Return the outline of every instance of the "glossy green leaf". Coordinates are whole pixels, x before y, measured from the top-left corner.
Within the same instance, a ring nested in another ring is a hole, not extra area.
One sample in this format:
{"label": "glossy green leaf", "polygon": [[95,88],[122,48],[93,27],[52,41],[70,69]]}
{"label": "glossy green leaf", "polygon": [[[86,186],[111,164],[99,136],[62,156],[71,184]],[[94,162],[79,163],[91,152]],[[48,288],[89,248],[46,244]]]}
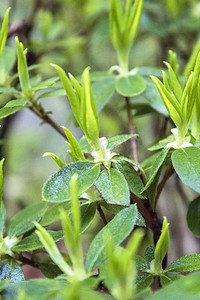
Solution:
{"label": "glossy green leaf", "polygon": [[200,237],[200,197],[198,197],[192,201],[189,206],[187,214],[187,222],[188,226],[191,231],[196,237]]}
{"label": "glossy green leaf", "polygon": [[172,162],[175,170],[178,175],[183,182],[195,191],[199,193],[200,193],[200,149],[196,147],[186,147],[188,148],[179,149],[175,150],[172,155]]}
{"label": "glossy green leaf", "polygon": [[86,270],[91,271],[98,267],[106,258],[105,243],[105,237],[108,232],[112,235],[113,241],[113,246],[116,247],[129,235],[133,228],[136,222],[137,216],[137,209],[136,205],[131,205],[131,206],[122,210],[98,233],[92,242],[89,248],[88,252],[86,256]]}
{"label": "glossy green leaf", "polygon": [[80,206],[81,216],[81,231],[84,232],[89,226],[93,220],[95,216],[96,210],[96,203],[87,203]]}
{"label": "glossy green leaf", "polygon": [[167,272],[186,272],[200,270],[200,254],[190,254],[192,255],[188,255],[181,257],[170,264],[167,268]]}
{"label": "glossy green leaf", "polygon": [[47,208],[47,204],[45,203],[41,203],[41,202],[32,205],[20,211],[11,219],[8,230],[8,233],[10,237],[15,236],[19,236],[27,232],[33,228],[35,227],[34,223],[32,222],[37,221],[38,223],[43,216],[44,215]]}
{"label": "glossy green leaf", "polygon": [[9,280],[12,282],[19,282],[25,280],[23,272],[20,265],[13,259],[9,260],[7,260],[3,262],[1,262],[0,267],[0,279],[3,280]]}
{"label": "glossy green leaf", "polygon": [[143,183],[139,175],[135,169],[128,163],[127,162],[119,161],[120,162],[115,162],[115,165],[118,170],[123,174],[128,184],[130,191],[134,194],[140,198],[145,199],[147,195],[141,193],[143,192],[144,187]]}
{"label": "glossy green leaf", "polygon": [[96,106],[97,112],[100,112],[107,103],[108,103],[112,96],[115,90],[115,85],[114,78],[106,79],[108,78],[96,81],[92,86],[92,88],[94,95],[94,101]]}
{"label": "glossy green leaf", "polygon": [[117,92],[121,95],[126,97],[130,97],[135,96],[140,94],[145,90],[146,86],[144,79],[139,75],[130,75],[126,76],[120,76],[120,77],[116,79],[116,83],[115,84]]}
{"label": "glossy green leaf", "polygon": [[72,163],[63,167],[58,171],[49,177],[49,178],[45,183],[42,190],[42,196],[43,200],[51,202],[63,202],[71,199],[70,194],[70,183],[72,175],[76,173],[78,174],[78,195],[79,195],[88,189],[94,182],[98,176],[100,171],[100,167],[91,162],[83,161],[77,161],[79,162]]}
{"label": "glossy green leaf", "polygon": [[156,154],[156,157],[154,161],[153,162],[152,166],[150,170],[148,182],[146,184],[144,190],[143,188],[143,192],[150,186],[157,174],[159,170],[162,166],[168,154],[169,150],[169,148],[164,148],[164,150],[163,148],[157,156]]}
{"label": "glossy green leaf", "polygon": [[4,48],[7,38],[8,25],[9,19],[9,14],[10,8],[8,8],[4,16],[4,19],[1,27],[0,36],[0,56],[1,56],[4,49]]}
{"label": "glossy green leaf", "polygon": [[97,180],[95,181],[95,185],[103,198],[104,198],[107,203],[112,204],[116,204],[120,205],[129,206],[130,204],[130,195],[128,185],[124,177],[120,172],[115,169],[111,168],[110,170],[103,170]]}
{"label": "glossy green leaf", "polygon": [[[30,235],[22,239],[16,246],[12,248],[12,250],[17,252],[32,251],[44,247],[37,234],[35,232]],[[56,243],[58,241],[62,239],[63,239],[63,231],[61,230],[59,231],[48,231],[48,232]]]}

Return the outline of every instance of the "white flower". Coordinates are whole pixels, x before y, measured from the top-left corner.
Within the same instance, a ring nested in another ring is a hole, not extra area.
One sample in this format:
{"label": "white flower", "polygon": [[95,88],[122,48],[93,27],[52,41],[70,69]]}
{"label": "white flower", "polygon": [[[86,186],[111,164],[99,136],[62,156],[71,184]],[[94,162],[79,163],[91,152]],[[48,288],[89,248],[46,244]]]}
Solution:
{"label": "white flower", "polygon": [[5,254],[12,256],[13,256],[13,252],[11,250],[19,241],[19,239],[15,237],[10,238],[8,235],[7,237],[3,238],[4,237],[0,237],[0,257]]}
{"label": "white flower", "polygon": [[167,144],[165,147],[166,148],[173,148],[177,149],[180,148],[184,148],[193,146],[190,142],[191,137],[189,136],[188,136],[183,139],[183,143],[180,145],[177,144],[178,138],[178,130],[177,128],[173,128],[172,130],[171,128],[171,131],[175,138],[175,141]]}
{"label": "white flower", "polygon": [[107,149],[108,141],[106,137],[103,137],[99,139],[99,140],[101,151],[98,152],[94,150],[93,149],[92,153],[91,153],[94,158],[94,162],[100,162],[104,164],[104,165],[110,162],[110,161],[116,154],[115,152],[111,153],[111,149]]}

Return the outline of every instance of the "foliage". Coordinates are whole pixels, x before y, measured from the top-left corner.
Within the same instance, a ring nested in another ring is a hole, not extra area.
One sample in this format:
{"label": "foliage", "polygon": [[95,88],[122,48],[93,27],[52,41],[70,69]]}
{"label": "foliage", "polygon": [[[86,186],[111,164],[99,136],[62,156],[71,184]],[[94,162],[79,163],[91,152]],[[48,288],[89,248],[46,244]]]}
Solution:
{"label": "foliage", "polygon": [[[25,23],[9,26],[9,15],[13,10],[8,7],[3,18],[0,33],[0,116],[3,133],[8,123],[21,110],[30,110],[66,140],[68,147],[66,160],[51,152],[45,152],[43,156],[50,156],[59,168],[44,182],[42,189],[42,201],[33,204],[19,211],[9,220],[6,205],[6,198],[3,192],[3,173],[4,157],[0,162],[0,289],[3,299],[113,299],[119,300],[172,298],[177,299],[199,299],[199,271],[186,276],[186,273],[200,270],[200,253],[183,255],[169,264],[167,262],[170,239],[168,216],[160,220],[158,202],[168,179],[175,173],[180,181],[196,192],[200,192],[200,57],[200,42],[196,42],[187,61],[178,63],[178,55],[169,49],[169,59],[165,64],[167,71],[161,71],[159,65],[130,68],[133,43],[139,30],[148,35],[157,34],[157,39],[162,43],[164,38],[174,40],[181,21],[189,5],[191,11],[185,26],[189,34],[195,17],[194,11],[198,6],[197,1],[167,1],[119,0],[110,0],[110,8],[97,2],[97,7],[102,9],[101,16],[93,5],[93,1],[56,1],[58,13],[44,9],[46,3],[30,0],[27,7],[18,0],[16,6],[26,12]],[[88,39],[93,40],[93,26],[104,16],[108,24],[108,11],[109,16],[111,40],[117,56],[118,65],[109,66],[109,70],[93,72],[93,68],[83,66],[78,69],[79,77],[66,72],[65,57],[62,52],[56,52],[58,48],[70,53],[76,52],[80,55]],[[139,163],[140,155],[133,120],[153,113],[164,121],[165,125],[160,135],[157,127],[155,141],[147,150],[157,151]],[[78,139],[69,127],[69,123],[65,126],[59,126],[44,108],[42,101],[50,97],[66,96],[72,111],[71,121],[82,129],[82,138]],[[118,105],[117,100],[121,106],[117,113],[115,124],[127,122],[129,133],[104,137],[102,133],[104,126],[101,118],[106,115],[107,107],[113,112]],[[200,238],[199,221],[199,205],[200,199],[198,195],[188,206],[187,219],[188,226],[195,237]],[[45,279],[25,280],[23,265],[29,265],[38,269],[44,274]],[[64,36],[65,29],[63,21],[67,13],[69,17],[73,11],[75,22],[68,20],[72,27],[71,37]],[[92,233],[92,240],[85,251],[84,245],[85,231],[91,229],[91,223],[95,227]],[[14,40],[10,37],[19,30],[17,26],[27,30],[26,35],[20,34]],[[122,153],[120,146],[125,143],[130,146],[132,154]],[[163,16],[164,25],[160,28],[153,22]],[[55,243],[64,240],[65,251]],[[197,20],[192,28],[198,32],[200,25]],[[45,60],[52,58],[45,74]],[[28,7],[38,13],[32,18]],[[34,63],[29,66],[30,56],[36,57]],[[104,223],[99,229],[99,219]],[[55,70],[57,76],[53,76]]]}

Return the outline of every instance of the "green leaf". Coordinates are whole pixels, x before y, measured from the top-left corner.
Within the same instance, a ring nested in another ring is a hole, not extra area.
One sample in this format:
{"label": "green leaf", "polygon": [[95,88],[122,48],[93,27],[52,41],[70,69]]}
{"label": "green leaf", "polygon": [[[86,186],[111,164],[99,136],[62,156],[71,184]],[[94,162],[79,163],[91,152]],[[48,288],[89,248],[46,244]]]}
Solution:
{"label": "green leaf", "polygon": [[11,47],[5,46],[1,57],[0,58],[0,69],[5,71],[8,76],[13,67],[15,63],[16,59],[16,54],[15,50]]}
{"label": "green leaf", "polygon": [[62,274],[62,272],[58,267],[58,266],[52,263],[39,263],[39,268],[41,272],[42,272],[44,276],[48,278],[53,279]]}
{"label": "green leaf", "polygon": [[15,260],[11,259],[12,260],[7,260],[0,264],[0,279],[3,280],[9,280],[12,282],[19,282],[25,280],[23,272],[20,266]]}
{"label": "green leaf", "polygon": [[100,112],[109,101],[111,98],[115,90],[115,83],[114,78],[106,79],[108,78],[104,78],[101,80],[99,80],[95,82],[92,86],[92,88],[94,95],[94,101],[96,106],[97,112]]}
{"label": "green leaf", "polygon": [[138,274],[136,278],[136,284],[138,293],[139,292],[147,288],[148,287],[150,287],[154,279],[155,278],[151,275],[146,273],[141,273],[143,274]]}
{"label": "green leaf", "polygon": [[145,187],[142,192],[143,192],[151,185],[159,170],[162,166],[167,156],[170,149],[168,148],[163,148],[158,155],[157,154],[155,160],[154,160],[149,174],[149,178],[147,183],[146,183]]}
{"label": "green leaf", "polygon": [[21,98],[21,99],[10,100],[4,107],[4,108],[9,107],[13,108],[14,107],[23,107],[21,108],[25,107],[28,101],[29,100],[25,98]]}
{"label": "green leaf", "polygon": [[40,239],[45,248],[49,254],[51,258],[58,266],[63,272],[69,276],[73,275],[73,272],[71,268],[64,259],[54,241],[51,235],[39,224],[35,222],[36,229],[37,227],[36,233]]}
{"label": "green leaf", "polygon": [[123,135],[118,135],[108,138],[108,144],[107,148],[110,148],[112,150],[117,147],[123,143],[124,143],[132,138],[138,137],[137,136],[137,134],[124,134],[126,135],[121,134]]}
{"label": "green leaf", "polygon": [[60,168],[66,165],[56,154],[48,152],[47,152],[43,154],[43,157],[50,156],[56,163]]}
{"label": "green leaf", "polygon": [[114,163],[118,171],[120,171],[124,176],[128,184],[130,191],[134,194],[140,198],[145,199],[146,197],[146,195],[142,195],[142,190],[143,192],[144,187],[143,183],[138,173],[137,172],[129,163],[121,161],[118,161]]}
{"label": "green leaf", "polygon": [[82,76],[82,80],[81,101],[81,110],[82,128],[84,132],[87,137],[89,143],[97,152],[100,148],[99,141],[99,124],[98,117],[95,104],[90,81],[89,72],[89,68],[86,68],[83,73]]}
{"label": "green leaf", "polygon": [[8,230],[8,234],[10,237],[15,236],[19,236],[27,232],[36,226],[32,223],[35,221],[39,222],[43,215],[44,215],[47,208],[47,204],[45,203],[36,203],[26,208],[19,212],[11,219]]}
{"label": "green leaf", "polygon": [[142,93],[140,97],[143,97],[152,108],[156,111],[165,116],[168,116],[168,112],[157,89],[155,85],[150,78],[145,78],[146,88],[144,92]]}
{"label": "green leaf", "polygon": [[105,242],[105,237],[108,232],[111,233],[113,241],[113,245],[115,248],[129,235],[133,228],[136,222],[137,216],[137,209],[136,205],[131,205],[131,206],[122,210],[98,233],[92,242],[89,248],[88,252],[86,256],[86,267],[87,271],[91,271],[98,267],[106,259]]}
{"label": "green leaf", "polygon": [[70,192],[70,183],[72,175],[76,173],[78,174],[78,195],[79,195],[88,189],[94,182],[98,176],[100,171],[100,167],[92,162],[82,161],[77,161],[79,162],[72,163],[63,167],[58,171],[49,177],[49,178],[45,183],[42,190],[42,196],[43,200],[51,202],[63,202],[71,199]]}
{"label": "green leaf", "polygon": [[115,85],[117,92],[121,95],[126,97],[130,97],[135,96],[140,94],[145,90],[146,86],[144,79],[139,75],[127,75],[125,76],[121,76],[116,79],[116,83]]}
{"label": "green leaf", "polygon": [[158,291],[154,293],[150,296],[149,295],[148,300],[159,300],[163,299],[184,300],[199,300],[200,288],[199,282],[200,272],[197,272],[184,277],[168,285],[167,285]]}
{"label": "green leaf", "polygon": [[[16,246],[12,248],[12,250],[17,252],[32,251],[44,247],[42,243],[36,233],[35,232],[30,235],[22,239]],[[48,232],[56,243],[58,241],[62,239],[63,239],[63,231],[61,230],[59,231],[48,231]]]}
{"label": "green leaf", "polygon": [[167,267],[166,271],[169,272],[186,272],[200,270],[200,254],[190,254],[192,255],[188,255],[181,257],[173,262]]}
{"label": "green leaf", "polygon": [[46,227],[47,226],[51,224],[56,222],[56,221],[60,220],[60,211],[63,210],[68,214],[71,212],[71,202],[67,201],[68,202],[65,202],[54,205],[48,209],[46,211],[40,222],[41,225]]}
{"label": "green leaf", "polygon": [[199,193],[200,193],[200,149],[196,147],[186,147],[188,148],[179,149],[175,150],[172,155],[172,162],[175,170],[178,175],[183,182],[195,191]]}
{"label": "green leaf", "polygon": [[57,81],[58,81],[59,77],[53,77],[51,78],[46,80],[42,82],[38,85],[33,87],[32,90],[35,91],[46,88],[52,85]]}
{"label": "green leaf", "polygon": [[138,255],[136,255],[135,260],[136,268],[138,271],[142,271],[148,269],[148,264],[145,259],[145,258],[142,257]]}
{"label": "green leaf", "polygon": [[200,197],[198,197],[192,201],[189,206],[187,214],[187,223],[189,228],[194,235],[199,238],[200,236]]}
{"label": "green leaf", "polygon": [[169,231],[168,226],[169,228],[169,222],[168,224],[167,219],[168,218],[164,217],[163,222],[161,233],[161,234],[155,248],[154,256],[156,263],[161,264],[162,264],[164,258],[168,250],[169,242]]}
{"label": "green leaf", "polygon": [[124,177],[120,172],[115,169],[111,168],[110,170],[103,170],[98,178],[95,182],[95,185],[100,193],[107,203],[112,204],[116,204],[120,205],[129,206],[130,204],[130,195],[128,185]]}
{"label": "green leaf", "polygon": [[51,97],[63,96],[67,94],[66,93],[65,89],[57,89],[59,90],[55,90],[47,92],[40,94],[38,98],[36,99],[41,99]]}
{"label": "green leaf", "polygon": [[15,107],[4,107],[0,109],[0,119],[4,118],[17,112],[23,109],[23,106],[19,106]]}
{"label": "green leaf", "polygon": [[155,249],[153,246],[148,246],[145,251],[145,258],[146,262],[150,264],[150,262],[154,259],[154,255]]}
{"label": "green leaf", "polygon": [[5,159],[2,159],[0,162],[0,209],[2,205],[2,201],[3,189],[3,164]]}
{"label": "green leaf", "polygon": [[96,203],[86,203],[80,206],[81,218],[81,232],[84,232],[89,226],[93,220],[95,216],[96,210]]}
{"label": "green leaf", "polygon": [[20,92],[14,88],[12,87],[7,88],[3,87],[0,87],[0,93],[13,94],[20,94]]}
{"label": "green leaf", "polygon": [[0,236],[2,233],[2,237],[3,236],[5,224],[6,211],[4,206],[2,201],[0,209]]}
{"label": "green leaf", "polygon": [[167,273],[163,274],[161,277],[160,275],[160,280],[162,287],[163,287],[168,284],[173,282],[174,281],[183,277],[184,277],[184,275],[171,273]]}
{"label": "green leaf", "polygon": [[3,52],[4,48],[7,38],[8,25],[9,19],[9,12],[11,8],[8,8],[4,16],[4,19],[1,27],[0,36],[0,58]]}
{"label": "green leaf", "polygon": [[65,133],[68,140],[67,145],[68,143],[69,149],[68,151],[74,162],[75,161],[82,160],[82,161],[85,160],[84,154],[83,153],[80,147],[78,142],[71,132],[70,131],[70,130],[63,126],[61,126],[64,130]]}

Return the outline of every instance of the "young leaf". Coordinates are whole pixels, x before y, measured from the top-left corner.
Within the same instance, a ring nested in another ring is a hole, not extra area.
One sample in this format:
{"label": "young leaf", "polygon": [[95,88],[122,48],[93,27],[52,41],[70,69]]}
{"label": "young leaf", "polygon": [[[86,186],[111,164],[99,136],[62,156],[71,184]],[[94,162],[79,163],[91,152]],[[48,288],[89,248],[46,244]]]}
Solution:
{"label": "young leaf", "polygon": [[[30,235],[22,239],[16,246],[11,249],[16,252],[32,251],[43,247],[43,245],[38,236],[35,232]],[[54,231],[50,230],[52,231],[47,231],[51,236],[55,242],[59,241],[59,240],[63,239],[63,232],[62,230],[58,231]]]}
{"label": "young leaf", "polygon": [[0,109],[0,119],[4,118],[17,112],[23,109],[25,107],[21,106],[11,107],[5,107],[4,105],[4,107]]}
{"label": "young leaf", "polygon": [[3,164],[5,159],[2,159],[0,162],[0,208],[2,204],[3,187]]}
{"label": "young leaf", "polygon": [[200,236],[200,197],[198,197],[192,201],[189,206],[187,214],[187,223],[189,228],[194,235],[199,238]]}
{"label": "young leaf", "polygon": [[92,86],[92,88],[94,96],[94,100],[97,111],[98,112],[100,112],[109,101],[111,98],[115,90],[115,83],[114,78],[108,78],[104,79],[104,78],[101,80],[99,80],[95,82]]}
{"label": "young leaf", "polygon": [[186,272],[200,270],[200,254],[190,254],[192,255],[188,255],[181,257],[173,262],[167,267],[166,271],[169,272]]}
{"label": "young leaf", "polygon": [[4,49],[7,38],[8,25],[9,19],[9,12],[11,8],[8,8],[4,16],[4,19],[1,27],[0,36],[0,58],[2,54]]}
{"label": "young leaf", "polygon": [[11,219],[8,230],[8,235],[11,237],[15,236],[19,236],[27,232],[36,226],[34,225],[33,221],[35,221],[39,222],[42,217],[47,209],[47,204],[45,203],[36,203],[20,211]]}
{"label": "young leaf", "polygon": [[63,272],[69,276],[71,276],[73,275],[73,271],[64,259],[60,253],[53,239],[49,233],[39,224],[36,221],[35,223],[36,229],[37,227],[36,233],[40,239],[45,248],[49,254],[51,258],[58,266]]}
{"label": "young leaf", "polygon": [[48,152],[45,152],[43,155],[43,157],[49,156],[55,161],[57,165],[61,168],[64,166],[65,166],[65,164],[56,154]]}
{"label": "young leaf", "polygon": [[163,222],[161,234],[155,248],[154,256],[155,260],[158,264],[162,264],[164,258],[168,250],[169,242],[169,230],[168,228],[169,224],[166,217],[164,217]]}
{"label": "young leaf", "polygon": [[114,248],[118,246],[130,233],[134,226],[136,222],[137,216],[137,209],[136,205],[131,205],[131,206],[120,211],[95,237],[90,246],[88,252],[86,256],[86,267],[87,271],[91,271],[98,267],[106,258],[106,254],[105,247],[106,247],[105,240],[106,233],[110,232],[112,236],[113,240],[113,246]]}
{"label": "young leaf", "polygon": [[7,260],[1,263],[0,266],[0,278],[2,281],[5,280],[10,280],[10,281],[15,283],[18,282],[25,280],[23,272],[20,265],[13,259],[9,260]]}
{"label": "young leaf", "polygon": [[6,210],[3,204],[3,202],[1,203],[0,212],[0,237],[1,235],[3,236],[5,224]]}
{"label": "young leaf", "polygon": [[72,163],[63,167],[58,171],[49,177],[49,178],[45,183],[42,190],[42,196],[43,200],[51,202],[63,202],[71,199],[70,196],[70,183],[72,175],[76,173],[78,174],[78,195],[79,195],[88,189],[94,182],[98,176],[100,171],[100,167],[92,162],[82,161],[77,161],[79,162]]}
{"label": "young leaf", "polygon": [[55,222],[60,220],[60,210],[64,210],[66,214],[69,214],[71,211],[71,204],[68,200],[67,202],[65,202],[54,205],[47,209],[43,217],[40,222],[40,226],[41,224],[44,228],[45,227],[49,225],[54,223]]}
{"label": "young leaf", "polygon": [[119,76],[116,80],[116,85],[115,83],[116,89],[116,91],[121,95],[127,97],[132,97],[140,94],[145,90],[146,86],[144,79],[139,75],[135,74],[137,75],[133,75]]}
{"label": "young leaf", "polygon": [[200,149],[196,147],[187,147],[187,148],[175,150],[172,155],[172,162],[175,170],[178,175],[183,182],[184,183],[194,190],[199,193],[200,191],[200,163],[199,165],[200,157]]}
{"label": "young leaf", "polygon": [[108,170],[103,170],[98,178],[95,182],[95,185],[100,193],[107,203],[112,204],[116,204],[120,205],[129,206],[130,204],[130,195],[128,185],[124,177],[120,172],[115,169],[112,168]]}
{"label": "young leaf", "polygon": [[69,146],[69,150],[68,151],[73,160],[74,161],[83,160],[81,161],[85,160],[84,154],[83,153],[80,147],[78,142],[70,131],[66,127],[62,126],[61,127],[63,128],[67,138],[69,142],[67,142],[68,146]]}
{"label": "young leaf", "polygon": [[197,56],[200,51],[200,41],[199,39],[196,43],[188,62],[183,73],[184,78],[185,77],[189,77],[189,76],[191,72],[192,71],[193,71],[195,64]]}
{"label": "young leaf", "polygon": [[16,35],[15,40],[17,48],[18,56],[18,73],[19,75],[21,88],[23,92],[27,97],[32,96],[31,87],[29,79],[29,74],[28,70],[26,57],[27,49],[24,50],[23,44],[19,42],[19,40],[17,36]]}
{"label": "young leaf", "polygon": [[145,187],[142,192],[143,192],[150,186],[157,174],[159,170],[162,166],[168,154],[169,150],[169,148],[164,148],[164,150],[163,148],[157,156],[156,154],[155,160],[154,160],[149,174],[149,178],[147,184],[146,183]]}

